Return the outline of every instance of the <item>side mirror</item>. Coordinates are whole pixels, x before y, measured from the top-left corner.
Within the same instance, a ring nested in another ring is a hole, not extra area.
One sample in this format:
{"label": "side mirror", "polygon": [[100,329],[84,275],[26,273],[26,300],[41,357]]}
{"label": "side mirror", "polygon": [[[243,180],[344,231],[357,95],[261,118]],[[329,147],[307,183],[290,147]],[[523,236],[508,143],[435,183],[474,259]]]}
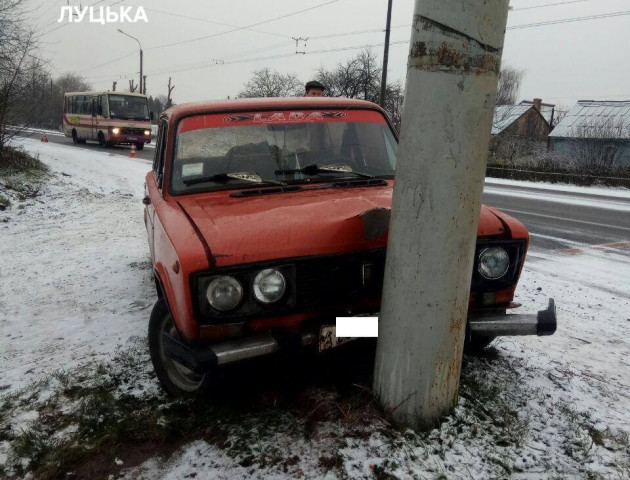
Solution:
{"label": "side mirror", "polygon": [[152,123],[154,119],[154,115],[153,111],[150,111],[150,120]]}

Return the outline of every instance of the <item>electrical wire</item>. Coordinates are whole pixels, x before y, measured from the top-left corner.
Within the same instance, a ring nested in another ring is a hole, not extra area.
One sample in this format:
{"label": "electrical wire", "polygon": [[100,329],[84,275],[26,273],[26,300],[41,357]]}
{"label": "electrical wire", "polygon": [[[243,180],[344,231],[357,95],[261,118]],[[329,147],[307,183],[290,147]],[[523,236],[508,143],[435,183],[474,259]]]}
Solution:
{"label": "electrical wire", "polygon": [[252,24],[213,34],[181,41],[164,44],[144,49],[147,50],[152,50],[186,44],[195,42],[242,30],[247,29],[268,23],[306,12],[338,2],[343,0],[330,0],[330,1],[307,8],[302,10],[296,11],[276,17]]}

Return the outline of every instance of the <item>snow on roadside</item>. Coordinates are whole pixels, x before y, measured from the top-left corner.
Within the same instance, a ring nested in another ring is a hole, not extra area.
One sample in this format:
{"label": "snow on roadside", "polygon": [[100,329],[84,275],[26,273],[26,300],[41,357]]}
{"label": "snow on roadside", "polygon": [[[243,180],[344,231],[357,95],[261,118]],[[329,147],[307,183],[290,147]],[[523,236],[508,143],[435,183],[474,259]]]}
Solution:
{"label": "snow on roadside", "polygon": [[537,182],[486,177],[485,184],[491,186],[505,186],[517,188],[547,190],[554,192],[560,192],[578,194],[593,196],[600,196],[626,198],[630,198],[630,189],[622,187],[605,187],[581,186],[559,183]]}
{"label": "snow on roadside", "polygon": [[88,360],[108,357],[118,345],[124,345],[132,336],[144,336],[154,294],[142,215],[143,176],[150,167],[147,163],[97,151],[93,152],[22,138],[19,143],[49,166],[54,174],[39,196],[0,214],[5,221],[0,224],[0,256],[3,260],[0,266],[0,323],[3,333],[0,337],[0,383],[4,389],[16,389],[56,369],[69,369]]}
{"label": "snow on roadside", "polygon": [[[312,433],[297,412],[277,408],[277,424],[259,416],[255,407],[227,426],[226,438],[194,440],[166,459],[155,457],[122,472],[126,478],[332,478],[440,478],[545,478],[553,476],[576,478],[629,478],[630,454],[628,447],[630,399],[630,252],[622,246],[599,249],[585,247],[571,255],[540,251],[530,253],[517,294],[526,311],[544,309],[548,296],[557,299],[560,326],[554,337],[501,339],[494,357],[466,360],[459,408],[440,427],[426,434],[398,432],[381,419],[371,418],[360,430],[347,423],[352,414],[333,401],[329,402],[337,416],[335,420],[323,419]],[[143,176],[151,165],[97,149],[89,150],[25,139],[20,141],[30,153],[39,155],[55,174],[40,196],[0,213],[0,279],[0,387],[13,392],[60,369],[71,371],[90,360],[109,361],[118,346],[134,346],[143,340],[154,295],[142,216]],[[11,420],[12,428],[38,427],[35,409],[51,392],[43,391],[30,409],[19,410]],[[133,387],[150,376],[147,370],[141,376],[134,369],[126,386],[138,397],[155,403],[155,397]],[[120,472],[120,456],[112,456],[110,464]],[[6,458],[6,445],[0,447],[0,465]],[[220,427],[223,419],[207,426],[209,430]],[[148,366],[145,351],[141,360]]]}

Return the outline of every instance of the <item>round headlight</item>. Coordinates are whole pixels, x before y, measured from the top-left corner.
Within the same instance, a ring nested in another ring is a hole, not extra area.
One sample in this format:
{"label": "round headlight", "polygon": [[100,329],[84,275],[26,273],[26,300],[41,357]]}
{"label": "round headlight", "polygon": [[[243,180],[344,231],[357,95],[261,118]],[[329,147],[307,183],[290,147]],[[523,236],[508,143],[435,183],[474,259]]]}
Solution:
{"label": "round headlight", "polygon": [[274,269],[266,269],[259,272],[254,279],[253,289],[255,298],[260,302],[267,304],[276,302],[281,299],[285,292],[286,288],[286,282],[282,273]]}
{"label": "round headlight", "polygon": [[508,270],[510,261],[508,253],[502,247],[491,247],[481,251],[479,255],[478,270],[482,277],[492,280],[498,279],[504,276]]}
{"label": "round headlight", "polygon": [[209,285],[206,294],[207,299],[211,306],[217,310],[222,311],[228,311],[237,307],[243,296],[243,290],[239,281],[232,277],[228,276],[221,276],[212,280]]}

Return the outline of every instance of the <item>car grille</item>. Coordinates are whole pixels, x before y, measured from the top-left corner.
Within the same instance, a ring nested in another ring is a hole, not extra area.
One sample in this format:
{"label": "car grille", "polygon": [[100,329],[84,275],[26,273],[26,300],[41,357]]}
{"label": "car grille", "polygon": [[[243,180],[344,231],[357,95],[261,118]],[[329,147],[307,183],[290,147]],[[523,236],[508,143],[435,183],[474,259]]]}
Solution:
{"label": "car grille", "polygon": [[139,128],[123,128],[121,133],[128,135],[136,135],[140,136],[144,135],[144,133],[145,129]]}
{"label": "car grille", "polygon": [[385,249],[323,257],[298,261],[296,265],[297,306],[301,308],[328,306],[349,305],[367,299],[379,299],[381,294],[384,273],[385,257]]}

